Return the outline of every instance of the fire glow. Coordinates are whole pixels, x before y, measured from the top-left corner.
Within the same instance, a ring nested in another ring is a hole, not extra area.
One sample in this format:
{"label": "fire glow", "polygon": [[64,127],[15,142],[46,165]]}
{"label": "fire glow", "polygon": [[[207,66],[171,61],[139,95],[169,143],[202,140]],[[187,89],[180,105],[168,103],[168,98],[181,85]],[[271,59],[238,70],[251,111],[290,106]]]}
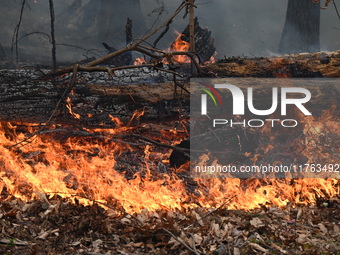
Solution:
{"label": "fire glow", "polygon": [[[176,175],[183,171],[188,171],[183,168],[173,169],[171,173],[160,173],[159,166],[168,163],[169,152],[165,153],[159,152],[151,145],[145,145],[143,151],[139,148],[141,155],[129,160],[138,162],[137,158],[141,161],[137,167],[139,171],[129,180],[123,173],[116,170],[117,157],[124,152],[132,152],[137,149],[128,144],[117,143],[108,139],[99,141],[94,138],[68,137],[62,140],[55,139],[47,133],[36,137],[31,141],[17,146],[13,146],[18,142],[26,139],[25,132],[21,131],[19,124],[1,123],[0,140],[0,167],[1,171],[0,188],[2,199],[8,199],[13,196],[25,200],[35,199],[40,194],[55,195],[75,201],[75,197],[82,205],[88,205],[96,201],[106,204],[117,204],[130,213],[138,213],[145,209],[152,211],[161,210],[182,210],[198,207],[215,208],[229,201],[227,205],[228,209],[252,209],[264,205],[285,206],[289,203],[298,204],[305,204],[316,203],[315,195],[333,197],[340,193],[338,179],[251,179],[247,180],[233,179],[195,179],[199,188],[194,192],[190,193],[182,179]],[[116,129],[89,130],[89,132],[111,134],[122,132],[133,132],[133,127],[124,127],[118,119],[111,117],[118,124]],[[323,123],[306,124],[305,132],[322,132]],[[183,139],[176,130],[162,131],[162,135],[169,136],[176,143]],[[31,132],[37,131],[37,126],[33,126]],[[311,144],[311,155],[315,145]],[[332,126],[336,127],[335,123],[331,122]],[[314,125],[313,129],[308,125]]]}
{"label": "fire glow", "polygon": [[[182,40],[183,34],[182,34],[176,30],[174,32],[177,36],[173,43],[164,51],[171,54],[171,52],[190,52],[190,43],[186,41]],[[186,55],[173,55],[175,56],[171,56],[171,61],[174,61],[182,64],[191,63],[191,58]],[[139,57],[134,60],[134,65],[142,65],[146,63],[148,61],[143,57]],[[216,61],[215,57],[211,56],[210,60],[205,62],[205,64],[210,63],[215,63]],[[169,59],[163,59],[163,63],[165,64],[169,64]],[[216,51],[214,55],[218,54],[216,53]]]}
{"label": "fire glow", "polygon": [[[174,32],[177,34],[177,38],[176,39],[171,46],[169,50],[169,51],[188,52],[190,49],[190,43],[183,40],[182,39],[183,34],[182,34],[177,31]],[[174,56],[175,61],[179,62],[180,63],[190,63],[191,61],[189,57],[184,55],[177,55],[179,56]]]}
{"label": "fire glow", "polygon": [[[176,40],[173,43],[168,50],[168,52],[174,52],[172,51],[179,52],[189,52],[190,50],[190,43],[186,41],[182,40],[182,38],[184,35],[175,30],[176,31],[174,31],[177,36]],[[176,62],[181,63],[191,63],[191,58],[185,55],[177,55],[173,57]],[[215,63],[216,61],[214,57],[215,56],[212,56],[209,61],[205,62],[206,63]]]}

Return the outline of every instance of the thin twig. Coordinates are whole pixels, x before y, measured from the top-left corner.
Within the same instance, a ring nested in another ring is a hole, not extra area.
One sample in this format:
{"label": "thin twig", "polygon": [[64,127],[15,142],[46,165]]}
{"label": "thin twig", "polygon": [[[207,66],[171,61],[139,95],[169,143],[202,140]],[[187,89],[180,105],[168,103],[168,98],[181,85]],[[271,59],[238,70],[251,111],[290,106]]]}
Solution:
{"label": "thin twig", "polygon": [[[137,65],[121,66],[112,68],[96,66],[97,67],[90,67],[82,65],[79,65],[78,70],[78,71],[89,72],[106,72],[110,74],[111,75],[116,71],[128,69],[133,69],[142,68],[146,67],[153,68],[156,70],[163,72],[174,74],[180,77],[184,77],[183,75],[177,72],[170,70],[157,67],[156,64],[144,64],[142,65]],[[179,86],[187,92],[189,93],[189,91],[182,86]]]}
{"label": "thin twig", "polygon": [[164,231],[170,235],[178,242],[181,244],[190,251],[194,253],[196,255],[197,255],[201,254],[196,251],[190,246],[176,236],[170,231],[164,228],[159,228]]}
{"label": "thin twig", "polygon": [[128,142],[124,140],[119,139],[123,139],[127,137],[132,137],[140,139],[157,146],[185,152],[189,152],[189,149],[175,147],[175,146],[170,145],[158,142],[152,139],[139,135],[132,134],[130,135],[116,136],[110,137],[103,135],[94,134],[89,132],[85,130],[78,130],[56,129],[53,129],[49,130],[40,130],[31,134],[32,136],[51,133],[55,133],[62,132],[69,133],[73,135],[84,136],[102,139],[106,139],[113,142],[129,144],[130,145],[141,146],[148,145],[144,143],[136,143]]}
{"label": "thin twig", "polygon": [[[111,138],[107,136],[96,133],[91,133],[85,130],[74,130],[62,129],[63,128],[59,129],[41,130],[40,130],[33,133],[30,135],[40,135],[52,133],[65,133],[68,135],[74,135],[84,137],[88,137],[105,140],[112,141],[116,143],[120,143],[127,144],[133,146],[144,146],[148,144],[146,143],[137,143],[129,142],[124,140],[118,139],[114,137]],[[122,138],[118,136],[116,136],[119,138]]]}
{"label": "thin twig", "polygon": [[192,239],[192,246],[194,250],[194,251],[198,253],[198,252],[196,248],[195,242],[195,238],[193,234],[191,232],[190,235]]}
{"label": "thin twig", "polygon": [[59,106],[60,106],[61,102],[65,102],[67,96],[72,89],[75,84],[77,73],[77,69],[78,71],[79,64],[75,64],[73,68],[73,73],[70,84],[65,90],[61,96],[61,97],[58,101],[52,113],[47,121],[47,123],[49,123],[55,115],[58,110]]}
{"label": "thin twig", "polygon": [[155,48],[156,48],[159,41],[163,38],[165,34],[169,31],[170,25],[172,23],[173,19],[172,19],[167,22],[169,23],[167,23],[165,28],[162,32],[156,39],[152,45],[154,49]]}
{"label": "thin twig", "polygon": [[[56,46],[62,46],[76,48],[82,50],[86,52],[85,54],[91,53],[96,55],[99,57],[100,57],[99,53],[96,52],[104,52],[97,49],[87,49],[77,45],[74,45],[62,43],[55,43]],[[50,35],[46,33],[38,31],[34,31],[36,32],[31,32],[23,35],[16,41],[14,45],[15,45],[20,42],[23,38],[36,34],[41,35],[47,38],[50,44],[52,44],[52,40]]]}
{"label": "thin twig", "polygon": [[143,45],[139,45],[138,48],[140,48],[151,51],[151,52],[155,52],[162,53],[163,55],[164,51],[164,50],[157,49],[156,47],[151,47]]}
{"label": "thin twig", "polygon": [[170,18],[169,18],[161,25],[139,40],[136,44],[137,47],[140,43],[141,43],[145,41],[155,34],[173,20],[173,18],[177,16],[188,4],[186,1],[183,1],[181,4],[173,14]]}
{"label": "thin twig", "polygon": [[[116,67],[112,68],[97,66],[79,65],[78,67],[78,71],[93,72],[113,72],[119,70],[127,69],[131,69],[145,67],[152,67],[157,68],[155,65],[151,64],[146,64],[142,65],[133,65]],[[137,47],[133,50],[140,52],[153,58],[158,59],[167,58],[168,56],[175,55],[185,55],[191,58],[193,61],[198,72],[201,73],[201,69],[195,58],[194,59],[195,54],[190,52],[177,52],[165,53],[164,51],[163,55],[156,55],[141,48]],[[53,72],[48,75],[60,75],[71,72],[72,70],[69,70],[69,67],[64,67],[66,68],[59,69],[54,72]],[[174,74],[174,73],[179,76],[183,77],[182,75],[176,72],[174,72],[170,70],[162,69],[162,71]],[[74,65],[72,68],[73,69]]]}
{"label": "thin twig", "polygon": [[335,8],[337,15],[340,21],[340,14],[338,10],[337,6],[334,0],[332,0],[332,2]]}

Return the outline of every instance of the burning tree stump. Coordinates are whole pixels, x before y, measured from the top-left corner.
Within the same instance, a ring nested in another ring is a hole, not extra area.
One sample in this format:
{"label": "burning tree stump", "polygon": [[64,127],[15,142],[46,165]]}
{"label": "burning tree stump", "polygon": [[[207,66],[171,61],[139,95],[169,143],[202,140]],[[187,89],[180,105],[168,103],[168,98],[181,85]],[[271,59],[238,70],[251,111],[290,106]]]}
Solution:
{"label": "burning tree stump", "polygon": [[[198,55],[203,63],[210,60],[210,59],[214,54],[216,50],[216,49],[214,45],[214,40],[211,35],[211,31],[206,28],[204,29],[200,27],[197,16],[194,21],[195,39],[195,51]],[[186,42],[187,44],[187,50],[189,49],[190,37],[190,29],[189,24],[184,30],[181,35],[180,37],[181,41]],[[177,48],[173,45],[176,44],[177,40],[173,43],[172,48]]]}

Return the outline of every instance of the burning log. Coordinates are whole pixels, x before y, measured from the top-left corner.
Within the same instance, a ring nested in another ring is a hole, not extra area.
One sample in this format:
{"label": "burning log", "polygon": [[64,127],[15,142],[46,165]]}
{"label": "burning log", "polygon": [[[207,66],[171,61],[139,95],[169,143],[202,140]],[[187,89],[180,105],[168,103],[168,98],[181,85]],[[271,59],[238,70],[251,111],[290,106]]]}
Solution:
{"label": "burning log", "polygon": [[[179,104],[174,98],[173,74],[161,71],[153,71],[154,65],[145,65],[145,67],[129,67],[142,71],[124,70],[117,71],[116,76],[111,78],[109,69],[102,67],[95,67],[100,71],[105,71],[109,73],[98,72],[93,74],[85,73],[78,75],[75,86],[69,89],[74,91],[69,101],[64,103],[68,105],[68,113],[81,119],[80,122],[87,125],[97,125],[101,123],[112,123],[108,115],[118,116],[127,121],[136,109],[145,109],[145,118],[152,119],[158,119],[164,117],[177,116]],[[65,90],[69,74],[64,75],[62,86],[41,78],[36,72],[19,70],[2,70],[0,81],[1,85],[0,96],[0,120],[5,121],[46,122],[56,106],[61,96],[61,91]],[[220,76],[235,76],[242,77],[246,76],[269,77],[340,77],[339,67],[340,63],[340,51],[337,52],[289,55],[280,57],[251,59],[238,58],[226,59],[218,63],[207,66],[206,70],[215,72]],[[54,112],[57,122],[66,122],[60,107]],[[181,89],[178,93],[182,93],[182,98],[188,99],[188,94]],[[188,103],[183,106],[188,107]]]}
{"label": "burning log", "polygon": [[215,64],[211,64],[206,67],[206,71],[213,72],[222,77],[228,77],[232,76],[239,77],[273,77],[277,78],[296,77],[340,77],[340,51],[336,51],[332,52],[304,53],[292,55],[286,55],[268,58],[242,58],[238,57],[226,58]]}
{"label": "burning log", "polygon": [[[180,104],[176,98],[177,97],[188,98],[188,94],[177,88],[176,97],[175,96],[174,84],[172,82],[173,75],[169,73],[154,71],[147,67],[139,67],[132,70],[124,70],[116,72],[117,77],[112,77],[105,73],[84,73],[79,76],[71,92],[61,105],[67,106],[55,109],[61,96],[61,91],[64,91],[68,83],[69,75],[67,75],[61,80],[65,83],[59,85],[41,77],[41,74],[33,71],[23,70],[2,70],[0,77],[0,121],[15,121],[37,123],[43,123],[47,121],[53,112],[54,123],[69,123],[70,119],[78,119],[76,122],[83,126],[96,126],[104,124],[107,126],[114,126],[109,115],[119,117],[122,121],[127,123],[133,115],[134,111],[139,110],[144,112],[143,119],[155,119],[170,118],[178,116]],[[65,119],[65,113],[69,117]]]}
{"label": "burning log", "polygon": [[[80,118],[80,124],[89,125],[97,125],[101,123],[112,125],[109,115],[116,116],[127,122],[136,109],[144,109],[146,119],[158,119],[178,116],[179,102],[174,98],[175,92],[173,82],[173,74],[169,71],[155,71],[153,65],[131,67],[130,71],[116,69],[115,77],[110,76],[111,71],[104,67],[95,67],[99,70],[108,72],[84,73],[78,75],[74,87],[69,89],[73,91],[68,102],[63,97],[64,105],[68,106],[67,112],[76,118]],[[61,91],[65,91],[70,75],[66,74],[63,78],[57,78],[62,81],[63,85],[57,84],[41,77],[37,72],[24,70],[2,70],[0,81],[1,86],[0,95],[0,121],[46,122],[53,111],[56,122],[62,123],[68,120],[61,114],[66,112],[60,107],[55,111],[56,106],[61,97]],[[205,70],[216,72],[221,76],[233,76],[298,77],[320,76],[325,77],[340,77],[339,69],[340,61],[340,51],[337,52],[289,55],[281,57],[270,58],[248,59],[235,58],[222,60],[220,63],[208,65]],[[188,93],[178,88],[177,95],[181,95],[182,99],[188,99]],[[329,101],[320,101],[319,107]],[[189,103],[181,105],[188,108]]]}

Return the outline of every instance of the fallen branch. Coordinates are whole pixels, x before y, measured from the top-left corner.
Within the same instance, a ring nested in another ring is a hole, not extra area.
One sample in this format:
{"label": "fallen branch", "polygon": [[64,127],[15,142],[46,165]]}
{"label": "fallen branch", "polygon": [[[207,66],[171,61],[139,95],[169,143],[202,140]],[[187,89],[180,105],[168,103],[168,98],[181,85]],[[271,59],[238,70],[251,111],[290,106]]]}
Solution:
{"label": "fallen branch", "polygon": [[[139,45],[144,42],[164,27],[176,16],[180,13],[182,9],[186,7],[189,4],[186,2],[184,0],[178,9],[175,12],[166,22],[155,29],[136,42],[130,44],[124,48],[121,49],[111,53],[107,55],[90,62],[85,65],[88,67],[93,67],[108,61],[115,57],[124,53],[130,51],[136,50]],[[50,74],[56,75],[60,75],[66,73],[72,72],[73,68],[73,66],[68,66],[63,68],[55,70]]]}

